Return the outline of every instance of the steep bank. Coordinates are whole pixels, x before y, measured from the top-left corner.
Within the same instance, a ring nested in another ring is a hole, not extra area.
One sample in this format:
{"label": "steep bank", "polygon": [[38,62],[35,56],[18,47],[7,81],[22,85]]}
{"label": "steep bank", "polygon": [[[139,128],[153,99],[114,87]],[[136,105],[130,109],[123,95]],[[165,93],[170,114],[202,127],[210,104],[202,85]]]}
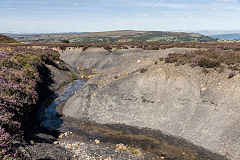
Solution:
{"label": "steep bank", "polygon": [[[66,83],[71,81],[71,72],[59,58],[59,54],[49,49],[40,49],[28,48],[19,46],[15,47],[5,45],[1,47],[0,54],[0,144],[1,148],[0,155],[0,159],[25,159],[22,155],[26,144],[28,146],[33,137],[38,133],[47,133],[47,131],[40,127],[37,122],[38,122],[37,115],[41,108],[42,101],[43,101],[50,96],[54,95],[54,91],[61,87]],[[56,148],[49,143],[43,148],[51,148],[54,150]],[[65,156],[68,156],[64,149],[60,149]],[[37,139],[41,142],[45,142],[48,140],[41,139]],[[43,150],[34,150],[34,152],[40,153]],[[32,159],[27,154],[26,158]],[[48,149],[50,153],[52,150]]]}
{"label": "steep bank", "polygon": [[[70,159],[74,156],[70,151],[53,143],[57,138],[59,134],[57,130],[51,130],[50,128],[46,128],[41,125],[42,119],[42,113],[48,103],[52,101],[57,95],[60,89],[72,81],[71,76],[72,72],[77,75],[77,73],[69,68],[63,69],[58,68],[56,65],[50,64],[44,64],[38,69],[41,80],[38,84],[37,89],[39,99],[37,103],[29,114],[24,116],[28,117],[23,124],[24,134],[24,141],[22,141],[19,150],[23,155],[24,159],[66,159]],[[64,65],[64,62],[60,62]]]}
{"label": "steep bank", "polygon": [[[231,159],[237,159],[240,155],[240,147],[238,138],[239,126],[238,128],[239,114],[239,89],[238,81],[239,75],[238,75],[229,80],[226,72],[218,73],[214,70],[207,74],[202,73],[202,70],[198,67],[193,68],[186,65],[177,67],[172,64],[166,64],[158,59],[172,52],[188,52],[192,49],[172,49],[156,51],[144,51],[136,49],[126,50],[120,50],[110,53],[100,51],[98,55],[97,49],[91,49],[86,51],[75,53],[76,59],[66,61],[76,67],[95,69],[99,69],[98,74],[90,80],[72,97],[68,100],[63,109],[64,115],[76,118],[86,118],[97,123],[108,124],[125,124],[142,128],[146,127],[156,130],[160,130],[165,134],[183,138],[195,144],[225,156]],[[70,58],[72,50],[67,50],[62,56],[63,60],[66,53]]]}
{"label": "steep bank", "polygon": [[[37,104],[32,106],[31,111],[24,115],[25,119],[22,123],[24,135],[20,135],[25,139],[14,143],[19,144],[16,148],[22,155],[20,159],[31,159],[35,160],[40,159],[52,159],[56,160],[63,159],[69,160],[74,159],[108,159],[110,156],[114,159],[132,159],[141,160],[141,157],[132,155],[132,154],[123,152],[115,149],[115,146],[93,144],[91,139],[83,140],[87,138],[80,134],[74,134],[74,137],[70,136],[71,131],[75,130],[79,127],[77,125],[71,128],[68,127],[74,124],[79,124],[72,120],[63,118],[58,111],[65,102],[68,97],[75,93],[76,89],[80,88],[85,82],[78,79],[78,80],[73,81],[72,73],[76,78],[81,76],[79,75],[77,70],[58,59],[58,56],[53,58],[49,55],[47,56],[51,61],[41,61],[35,65],[39,66],[36,71],[39,75],[39,79],[36,88],[38,96]],[[43,55],[42,54],[44,60],[45,53]],[[66,127],[63,126],[67,123]],[[24,53],[23,56],[27,56]],[[13,56],[11,60],[14,60]]]}

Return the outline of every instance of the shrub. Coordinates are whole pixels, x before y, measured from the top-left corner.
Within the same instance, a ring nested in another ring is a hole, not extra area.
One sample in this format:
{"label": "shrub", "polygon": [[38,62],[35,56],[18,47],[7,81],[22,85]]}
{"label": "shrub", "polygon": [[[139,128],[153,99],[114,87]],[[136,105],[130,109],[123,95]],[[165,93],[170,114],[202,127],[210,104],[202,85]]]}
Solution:
{"label": "shrub", "polygon": [[212,59],[202,58],[201,59],[200,58],[198,62],[197,62],[200,67],[208,68],[212,68],[219,67],[221,63],[220,62],[220,61],[216,59]]}
{"label": "shrub", "polygon": [[149,46],[151,47],[146,47],[147,50],[159,50],[159,46]]}
{"label": "shrub", "polygon": [[221,73],[224,72],[224,68],[226,68],[222,65],[220,65],[217,70],[219,72],[217,73]]}
{"label": "shrub", "polygon": [[239,65],[237,64],[233,65],[231,65],[228,67],[231,71],[232,70],[238,71],[239,69]]}
{"label": "shrub", "polygon": [[18,136],[23,134],[22,127],[22,122],[24,121],[24,117],[31,111],[33,107],[36,103],[38,99],[37,87],[37,83],[41,82],[41,78],[38,72],[38,69],[41,68],[44,63],[48,63],[53,64],[58,67],[61,63],[58,53],[52,50],[48,49],[43,50],[23,47],[12,47],[8,49],[6,47],[4,52],[0,50],[0,149],[0,158],[17,156],[17,149],[12,147],[12,140]]}
{"label": "shrub", "polygon": [[70,43],[70,41],[68,40],[62,40],[62,43]]}
{"label": "shrub", "polygon": [[10,136],[8,132],[7,134],[4,129],[0,127],[0,148],[1,146],[0,155],[0,159],[4,159],[5,155],[7,154],[9,149],[8,146],[8,141],[10,140]]}
{"label": "shrub", "polygon": [[230,72],[228,76],[229,79],[234,77],[236,74],[235,72]]}
{"label": "shrub", "polygon": [[222,63],[224,63],[228,65],[232,65],[229,68],[232,70],[236,70],[238,69],[238,65],[240,62],[240,54],[236,52],[230,51],[218,50],[212,49],[208,49],[210,50],[202,50],[194,51],[190,53],[183,54],[177,53],[171,53],[165,58],[165,62],[168,63],[172,63],[177,62],[179,66],[180,65],[183,65],[189,63],[192,67],[197,66],[203,67],[206,68],[215,68],[220,67]]}
{"label": "shrub", "polygon": [[73,81],[78,77],[72,72],[71,71],[70,76],[71,81]]}
{"label": "shrub", "polygon": [[90,47],[88,46],[84,46],[82,50],[84,51],[88,49]]}
{"label": "shrub", "polygon": [[104,49],[110,52],[112,51],[112,47],[108,45],[103,47],[105,48]]}
{"label": "shrub", "polygon": [[162,57],[158,59],[160,60],[158,61],[162,61],[166,60]]}
{"label": "shrub", "polygon": [[177,53],[172,53],[168,54],[168,55],[165,59],[165,63],[173,63],[178,61],[178,56],[181,54]]}
{"label": "shrub", "polygon": [[210,71],[208,69],[204,68],[202,69],[202,73],[206,74],[205,75],[209,73]]}
{"label": "shrub", "polygon": [[141,70],[140,68],[140,73],[144,73],[148,71],[148,69],[146,68],[142,68]]}
{"label": "shrub", "polygon": [[123,48],[119,46],[118,46],[117,45],[116,50],[119,50]]}
{"label": "shrub", "polygon": [[235,48],[234,51],[240,51],[240,48]]}
{"label": "shrub", "polygon": [[65,51],[68,47],[64,45],[60,45],[62,46],[59,46],[59,49],[63,51]]}

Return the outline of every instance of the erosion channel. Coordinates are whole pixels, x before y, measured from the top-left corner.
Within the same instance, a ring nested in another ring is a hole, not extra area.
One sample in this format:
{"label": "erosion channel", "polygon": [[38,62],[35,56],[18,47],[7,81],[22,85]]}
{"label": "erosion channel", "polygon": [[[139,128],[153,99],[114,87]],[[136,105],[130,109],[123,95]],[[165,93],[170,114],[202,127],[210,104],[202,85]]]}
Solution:
{"label": "erosion channel", "polygon": [[[146,122],[142,122],[137,115],[130,115],[138,112],[131,112],[131,109],[126,109],[128,106],[121,108],[115,108],[125,104],[126,106],[130,102],[137,107],[139,102],[139,107],[143,107],[153,113],[154,111],[146,108],[158,103],[155,98],[146,94],[155,94],[145,86],[146,93],[139,91],[132,96],[130,92],[123,87],[130,89],[130,85],[134,85],[132,80],[146,74],[152,76],[146,72],[153,72],[156,75],[156,60],[166,55],[171,51],[189,52],[189,49],[175,50],[163,51],[142,51],[135,49],[129,51],[121,50],[110,53],[102,49],[97,49],[91,48],[85,51],[79,49],[69,48],[61,54],[62,60],[69,64],[80,72],[79,78],[83,73],[84,69],[92,71],[95,74],[89,81],[77,79],[57,91],[55,96],[46,102],[43,108],[36,118],[41,120],[40,125],[47,129],[50,134],[55,133],[53,138],[49,142],[49,148],[55,146],[54,155],[47,152],[48,148],[39,144],[37,147],[44,150],[44,154],[34,154],[30,151],[30,156],[36,159],[108,159],[114,160],[131,159],[146,159],[187,160],[205,160],[210,159],[215,160],[221,160],[228,159],[223,156],[206,149],[204,147],[185,139],[181,136],[177,136],[177,134],[171,134],[171,130],[161,130],[161,127],[153,127]],[[149,114],[146,110],[145,121],[152,119],[153,114]],[[119,111],[107,111],[115,109],[122,110],[127,114],[123,116],[121,110],[119,115],[115,115]],[[125,116],[135,119],[130,124],[127,119],[121,120]],[[97,103],[103,107],[97,108],[91,107]],[[184,80],[180,79],[181,85],[185,84]],[[113,97],[106,97],[103,92],[104,92]],[[148,79],[150,83],[154,83],[153,79]],[[175,85],[173,81],[166,85]],[[142,68],[146,68],[146,71],[142,73]],[[163,68],[163,62],[158,62]],[[154,125],[164,125],[157,122]],[[146,77],[142,83],[148,80]],[[95,101],[101,97],[101,101]],[[100,96],[94,99],[95,95]],[[120,91],[116,95],[115,91]],[[141,127],[138,123],[143,123]],[[62,153],[66,152],[65,157]],[[140,113],[142,109],[138,109],[140,114]],[[169,109],[169,112],[175,112]],[[161,70],[158,74],[162,74]],[[159,81],[164,82],[160,78]],[[171,73],[171,68],[168,72]],[[149,86],[150,89],[154,86]],[[126,84],[123,83],[125,79]],[[103,110],[105,106],[106,110]],[[154,117],[160,119],[159,117]]]}

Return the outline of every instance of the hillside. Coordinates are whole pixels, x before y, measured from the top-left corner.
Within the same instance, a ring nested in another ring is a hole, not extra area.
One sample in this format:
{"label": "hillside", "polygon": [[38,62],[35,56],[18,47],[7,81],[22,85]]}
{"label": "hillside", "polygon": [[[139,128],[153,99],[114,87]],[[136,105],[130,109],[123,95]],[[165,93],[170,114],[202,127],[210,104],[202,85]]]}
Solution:
{"label": "hillside", "polygon": [[236,33],[232,34],[221,34],[210,36],[213,38],[217,38],[223,40],[240,40],[240,34]]}
{"label": "hillside", "polygon": [[[0,155],[0,159],[19,149],[25,157],[19,159],[82,159],[83,155],[92,159],[111,159],[116,160],[121,159],[126,160],[157,159],[200,160],[224,160],[228,158],[234,160],[240,157],[239,129],[238,125],[239,117],[239,85],[240,58],[239,43],[198,43],[188,42],[184,43],[156,42],[127,42],[129,43],[90,44],[69,44],[37,43],[1,45],[0,60],[2,83],[0,83],[0,98],[4,103],[0,108],[7,112],[0,112],[0,119],[3,123],[0,127],[0,135],[5,135],[5,139],[0,139],[0,145],[4,146],[5,152]],[[26,140],[17,142],[21,150],[17,147],[11,147],[19,130],[24,132]],[[38,106],[39,102],[44,103],[44,106]],[[31,112],[31,108],[37,109]],[[23,128],[19,128],[19,122]]]}
{"label": "hillside", "polygon": [[[117,50],[110,53],[102,48],[90,48],[84,51],[79,48],[65,50],[61,55],[62,60],[77,68],[93,69],[98,71],[96,75],[92,78],[75,94],[66,102],[62,110],[63,115],[79,119],[87,119],[102,124],[108,124],[113,126],[119,124],[151,129],[160,131],[164,134],[182,138],[196,145],[234,160],[240,156],[240,148],[238,134],[240,130],[238,126],[239,114],[239,93],[240,89],[239,85],[239,51],[227,50],[221,48],[205,50],[198,50],[191,48],[177,48],[175,47],[163,50],[144,50],[133,48],[129,49]],[[222,157],[213,157],[213,154],[207,152],[205,159],[219,160],[225,159]],[[185,157],[181,159],[192,159]]]}
{"label": "hillside", "polygon": [[0,43],[15,43],[18,41],[16,41],[11,38],[0,34]]}
{"label": "hillside", "polygon": [[201,35],[197,33],[193,33],[173,32],[149,31],[140,31],[126,30],[124,31],[120,31],[100,32],[78,33],[70,33],[48,34],[36,34],[12,35],[10,36],[17,39],[20,41],[36,41],[53,42],[57,42],[65,40],[68,40],[73,43],[90,43],[121,42],[140,42],[138,41],[145,42],[153,41],[170,42],[189,42],[187,41],[203,42],[216,41],[216,39]]}

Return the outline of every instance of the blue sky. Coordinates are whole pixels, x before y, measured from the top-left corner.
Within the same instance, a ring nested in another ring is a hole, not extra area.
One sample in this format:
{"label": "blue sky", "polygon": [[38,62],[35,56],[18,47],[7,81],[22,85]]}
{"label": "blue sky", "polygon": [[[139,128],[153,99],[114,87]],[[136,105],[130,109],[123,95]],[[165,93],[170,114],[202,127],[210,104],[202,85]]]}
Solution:
{"label": "blue sky", "polygon": [[139,30],[161,30],[165,31],[186,30],[240,30],[240,0],[0,0],[0,33],[7,32],[23,33],[24,32],[32,33],[47,32],[78,32],[97,31],[120,30],[130,29]]}

